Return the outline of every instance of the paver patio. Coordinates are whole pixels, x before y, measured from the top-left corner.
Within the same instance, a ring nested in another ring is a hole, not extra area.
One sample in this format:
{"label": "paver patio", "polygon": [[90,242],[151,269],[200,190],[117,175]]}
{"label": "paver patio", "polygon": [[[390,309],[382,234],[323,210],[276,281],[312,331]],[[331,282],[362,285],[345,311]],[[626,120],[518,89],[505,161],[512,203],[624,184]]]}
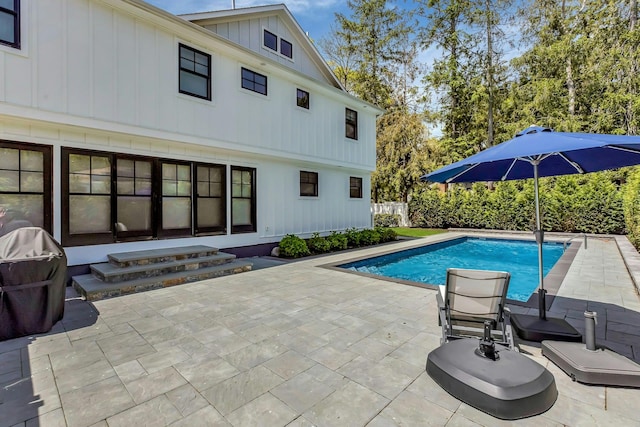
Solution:
{"label": "paver patio", "polygon": [[[593,386],[576,383],[540,354],[539,344],[519,342],[521,350],[554,373],[559,393],[558,401],[547,413],[512,423],[498,420],[461,402],[444,392],[425,372],[426,355],[439,345],[435,291],[318,267],[323,264],[390,250],[390,245],[330,255],[236,275],[90,303],[77,299],[68,299],[64,319],[48,334],[0,342],[0,426],[230,426],[403,426],[592,425],[640,425],[640,389]],[[640,301],[630,275],[640,275],[640,258],[625,238],[589,239],[588,249],[581,247],[548,314],[566,316],[578,329],[582,329],[584,309],[598,311],[597,341],[640,362]],[[393,244],[393,248],[408,248],[451,236],[447,234]],[[514,306],[511,310],[521,312],[529,309]],[[628,272],[618,245],[627,258]]]}

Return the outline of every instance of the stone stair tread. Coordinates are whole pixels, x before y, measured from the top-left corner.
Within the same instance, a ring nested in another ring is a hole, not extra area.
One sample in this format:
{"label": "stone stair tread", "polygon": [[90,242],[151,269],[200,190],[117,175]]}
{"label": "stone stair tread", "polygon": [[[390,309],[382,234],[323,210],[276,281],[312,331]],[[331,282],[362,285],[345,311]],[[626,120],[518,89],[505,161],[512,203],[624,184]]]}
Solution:
{"label": "stone stair tread", "polygon": [[[99,298],[91,298],[90,294],[116,292],[120,289],[138,288],[142,291],[156,289],[151,287],[145,288],[146,285],[152,285],[161,282],[169,282],[188,277],[193,277],[202,276],[236,270],[240,268],[251,268],[252,263],[244,260],[235,260],[224,264],[192,270],[166,274],[160,276],[148,277],[113,283],[105,282],[91,274],[80,275],[72,277],[73,285],[83,296],[87,296],[87,300],[101,299]],[[206,279],[208,278],[189,280],[189,282],[193,282]],[[158,289],[167,286],[157,286]],[[133,292],[125,292],[126,295]],[[82,289],[78,290],[77,286]]]}
{"label": "stone stair tread", "polygon": [[196,253],[207,252],[216,252],[219,250],[213,247],[202,245],[193,245],[192,246],[165,248],[116,253],[108,255],[109,259],[119,263],[125,263],[144,259],[187,255]]}
{"label": "stone stair tread", "polygon": [[[135,265],[124,267],[120,267],[114,264],[108,262],[104,263],[92,264],[90,268],[98,274],[106,278],[113,276],[138,273],[180,266],[190,264],[202,263],[215,261],[228,262],[236,258],[236,255],[220,252],[215,255],[198,257],[196,258],[188,258],[184,259],[144,265]],[[199,270],[190,270],[194,272]]]}

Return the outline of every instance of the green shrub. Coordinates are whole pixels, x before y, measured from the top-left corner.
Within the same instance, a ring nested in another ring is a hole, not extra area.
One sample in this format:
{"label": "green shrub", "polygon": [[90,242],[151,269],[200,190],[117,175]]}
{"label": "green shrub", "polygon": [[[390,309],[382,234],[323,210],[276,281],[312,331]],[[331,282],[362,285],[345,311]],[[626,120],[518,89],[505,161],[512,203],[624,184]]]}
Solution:
{"label": "green shrub", "polygon": [[364,246],[379,244],[380,240],[380,234],[376,230],[370,229],[365,229],[360,232],[360,244]]}
{"label": "green shrub", "polygon": [[400,222],[401,218],[399,214],[374,214],[374,227],[399,227]]}
{"label": "green shrub", "polygon": [[348,245],[348,240],[346,236],[338,232],[332,231],[330,235],[325,238],[330,243],[332,251],[338,251],[342,250],[347,249]]}
{"label": "green shrub", "polygon": [[294,235],[289,234],[282,239],[279,244],[280,251],[280,255],[286,257],[296,258],[310,255],[310,252],[305,241],[299,237]]}
{"label": "green shrub", "polygon": [[331,251],[331,243],[323,237],[322,237],[317,233],[313,233],[312,237],[307,241],[307,245],[310,251],[313,253],[319,254],[329,252]]}
{"label": "green shrub", "polygon": [[348,248],[349,247],[355,248],[360,246],[361,244],[361,236],[360,231],[359,231],[355,228],[351,228],[346,230],[344,234],[347,239],[348,244]]}
{"label": "green shrub", "polygon": [[380,242],[386,242],[393,241],[397,240],[397,235],[396,231],[390,228],[382,227],[376,227],[375,230],[379,235],[380,237]]}
{"label": "green shrub", "polygon": [[635,168],[633,172],[629,175],[628,180],[624,188],[623,201],[624,213],[627,235],[632,244],[637,248],[640,248],[640,168]]}

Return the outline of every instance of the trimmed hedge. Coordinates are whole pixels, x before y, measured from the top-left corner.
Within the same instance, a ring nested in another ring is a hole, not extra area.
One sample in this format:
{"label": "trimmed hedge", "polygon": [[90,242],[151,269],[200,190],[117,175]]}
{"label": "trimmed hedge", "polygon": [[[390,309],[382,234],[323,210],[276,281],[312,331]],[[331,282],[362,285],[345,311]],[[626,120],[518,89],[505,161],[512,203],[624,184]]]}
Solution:
{"label": "trimmed hedge", "polygon": [[323,237],[317,233],[313,233],[312,237],[306,241],[303,239],[294,235],[288,235],[283,238],[279,244],[280,251],[280,255],[284,257],[295,258],[306,256],[313,254],[319,254],[364,246],[372,245],[397,240],[397,234],[393,229],[381,227],[359,230],[355,228],[348,229],[343,233],[332,231],[330,235]]}
{"label": "trimmed hedge", "polygon": [[399,227],[401,219],[400,215],[396,214],[374,214],[374,227]]}

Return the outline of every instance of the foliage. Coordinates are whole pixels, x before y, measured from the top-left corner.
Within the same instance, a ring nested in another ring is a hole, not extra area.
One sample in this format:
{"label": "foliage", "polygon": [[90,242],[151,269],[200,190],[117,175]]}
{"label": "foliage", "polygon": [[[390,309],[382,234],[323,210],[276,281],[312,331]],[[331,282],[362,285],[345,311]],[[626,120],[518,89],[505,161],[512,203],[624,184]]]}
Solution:
{"label": "foliage", "polygon": [[347,237],[343,234],[333,231],[330,235],[326,237],[327,241],[329,242],[331,247],[331,251],[337,251],[347,249],[348,243]]}
{"label": "foliage", "polygon": [[628,176],[628,180],[623,191],[623,200],[625,223],[629,239],[634,246],[640,249],[640,168],[634,168],[633,172]]}
{"label": "foliage", "polygon": [[305,241],[299,237],[294,235],[289,234],[282,239],[279,244],[280,252],[281,256],[295,258],[306,256],[310,255],[310,252]]}
{"label": "foliage", "polygon": [[393,228],[385,227],[375,227],[375,232],[377,232],[380,238],[380,243],[388,242],[397,240],[397,234]]}
{"label": "foliage", "polygon": [[312,237],[307,241],[307,245],[309,249],[312,253],[319,254],[325,253],[331,251],[331,243],[325,238],[320,236],[319,233],[313,233]]}
{"label": "foliage", "polygon": [[374,227],[398,227],[400,222],[400,215],[396,214],[381,214],[374,214]]}
{"label": "foliage", "polygon": [[360,231],[360,245],[365,246],[374,245],[380,243],[380,235],[377,230],[373,229],[365,229]]}
{"label": "foliage", "polygon": [[348,243],[348,247],[356,248],[360,246],[361,244],[361,233],[355,228],[350,228],[345,231],[344,234],[347,239]]}
{"label": "foliage", "polygon": [[442,233],[446,232],[446,230],[442,229],[415,228],[399,227],[391,229],[396,233],[397,236],[412,237],[424,237]]}

